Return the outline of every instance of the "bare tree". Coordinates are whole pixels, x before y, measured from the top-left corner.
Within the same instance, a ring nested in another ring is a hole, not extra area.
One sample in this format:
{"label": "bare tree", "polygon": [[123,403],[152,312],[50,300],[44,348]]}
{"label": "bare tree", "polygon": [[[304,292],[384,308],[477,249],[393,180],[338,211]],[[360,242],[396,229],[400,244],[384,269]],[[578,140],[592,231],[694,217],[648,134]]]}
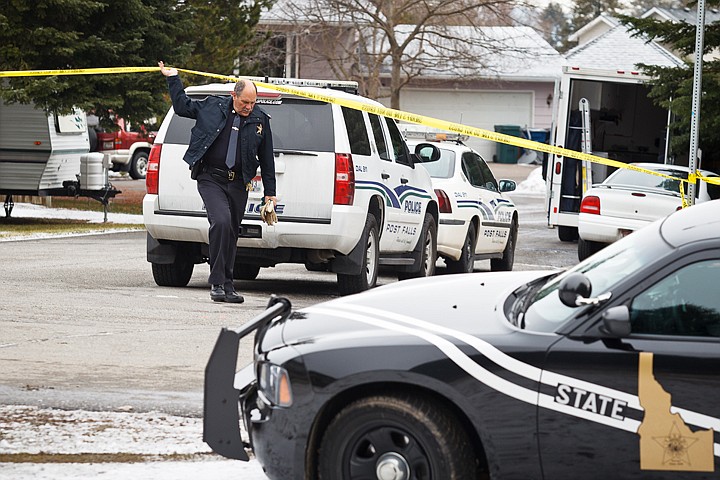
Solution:
{"label": "bare tree", "polygon": [[294,38],[292,51],[302,56],[305,71],[312,70],[312,64],[325,71],[329,68],[337,78],[357,80],[364,94],[372,98],[389,97],[391,108],[399,108],[401,89],[416,78],[431,75],[452,74],[453,78],[491,75],[496,60],[486,61],[492,56],[512,54],[514,42],[507,38],[498,38],[497,31],[489,27],[512,23],[510,13],[519,0],[280,0],[272,9],[272,19],[265,23],[275,30],[281,29]]}

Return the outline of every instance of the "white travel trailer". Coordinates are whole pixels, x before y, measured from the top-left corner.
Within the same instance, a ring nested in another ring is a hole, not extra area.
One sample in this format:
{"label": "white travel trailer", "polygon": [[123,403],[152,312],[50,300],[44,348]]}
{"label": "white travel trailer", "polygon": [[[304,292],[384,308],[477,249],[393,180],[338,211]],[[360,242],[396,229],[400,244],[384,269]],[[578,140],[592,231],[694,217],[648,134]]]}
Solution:
{"label": "white travel trailer", "polygon": [[[13,206],[12,195],[54,196],[86,196],[94,198],[106,205],[107,199],[119,193],[104,181],[100,181],[97,174],[88,177],[87,172],[96,170],[95,163],[102,169],[102,154],[99,158],[88,155],[90,149],[86,117],[85,113],[77,109],[69,115],[48,114],[32,105],[6,104],[0,101],[0,194],[5,194],[5,210],[8,217]],[[88,161],[94,162],[88,170]],[[81,159],[85,166],[81,168]],[[81,179],[81,173],[87,174]]]}

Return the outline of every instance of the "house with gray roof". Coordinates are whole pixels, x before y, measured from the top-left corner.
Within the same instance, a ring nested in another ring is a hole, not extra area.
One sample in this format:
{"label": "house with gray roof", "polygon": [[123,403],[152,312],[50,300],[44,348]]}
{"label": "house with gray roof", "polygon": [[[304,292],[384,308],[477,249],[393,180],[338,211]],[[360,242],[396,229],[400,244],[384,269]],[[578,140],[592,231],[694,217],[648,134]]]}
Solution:
{"label": "house with gray roof", "polygon": [[[515,125],[529,128],[542,129],[551,128],[554,87],[566,60],[534,30],[528,27],[512,27],[500,26],[472,27],[451,25],[434,27],[412,42],[404,53],[403,62],[417,67],[401,90],[399,100],[400,110],[493,131],[496,125]],[[375,64],[361,56],[355,57],[352,49],[345,47],[357,45],[359,41],[381,47],[385,39],[369,22],[366,29],[359,27],[365,19],[325,13],[324,23],[335,28],[331,37],[325,29],[323,38],[313,33],[313,18],[302,18],[302,8],[290,15],[285,11],[290,3],[297,5],[298,0],[282,0],[261,18],[259,27],[274,33],[283,48],[285,75],[303,78],[358,80],[362,89],[364,79],[377,78],[380,84],[373,96],[369,87],[360,93],[370,96],[389,106],[390,62]],[[331,45],[338,57],[345,55],[348,64],[339,69],[317,54],[317,45]],[[467,143],[474,147],[489,161],[496,153],[495,143],[471,137]],[[414,25],[396,25],[395,35],[401,42],[412,29]]]}
{"label": "house with gray roof", "polygon": [[632,71],[639,71],[639,64],[666,66],[684,66],[682,59],[658,43],[639,36],[633,36],[631,32],[616,19],[606,14],[602,14],[569,37],[573,41],[578,41],[578,45],[566,53],[565,57],[569,66],[598,69]]}
{"label": "house with gray roof", "polygon": [[[650,41],[642,36],[634,37],[614,16],[603,13],[568,37],[570,41],[577,42],[577,46],[565,54],[569,65],[588,68],[609,69],[637,70],[639,64],[666,66],[686,66],[681,53],[672,50],[669,46],[657,41]],[[650,18],[658,20],[695,25],[697,20],[697,10],[689,8],[671,8],[653,7],[644,13],[640,18]],[[720,21],[720,9],[714,7],[705,9],[705,25]],[[705,56],[706,60],[720,57],[720,51]],[[692,57],[686,60],[692,61]]]}
{"label": "house with gray roof", "polygon": [[[685,23],[689,25],[696,25],[697,21],[697,10],[688,8],[670,8],[654,7],[643,14],[641,18],[652,18],[661,21],[667,21],[675,23]],[[717,7],[705,8],[705,13],[704,20],[706,25],[720,21],[720,11]],[[720,58],[720,51],[716,50],[704,56],[704,61],[712,60]],[[693,62],[695,57],[690,55],[689,61]],[[667,49],[670,46],[664,45]],[[678,55],[682,54],[674,51]]]}

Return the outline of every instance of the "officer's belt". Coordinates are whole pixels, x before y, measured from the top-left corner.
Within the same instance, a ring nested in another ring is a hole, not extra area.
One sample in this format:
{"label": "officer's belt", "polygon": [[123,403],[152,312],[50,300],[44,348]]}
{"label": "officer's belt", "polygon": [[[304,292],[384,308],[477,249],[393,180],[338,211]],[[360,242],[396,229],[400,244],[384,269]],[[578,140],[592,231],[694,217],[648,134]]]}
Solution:
{"label": "officer's belt", "polygon": [[203,170],[217,178],[227,181],[233,181],[238,180],[242,177],[232,170],[223,169],[206,165]]}

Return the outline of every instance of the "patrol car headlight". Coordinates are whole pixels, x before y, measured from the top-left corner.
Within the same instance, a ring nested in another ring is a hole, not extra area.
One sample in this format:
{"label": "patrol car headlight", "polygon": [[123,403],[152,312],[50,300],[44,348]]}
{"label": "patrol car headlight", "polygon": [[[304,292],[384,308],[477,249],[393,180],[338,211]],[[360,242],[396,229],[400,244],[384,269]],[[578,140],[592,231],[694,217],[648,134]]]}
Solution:
{"label": "patrol car headlight", "polygon": [[288,407],[292,405],[292,391],[288,372],[283,368],[277,365],[262,362],[259,366],[258,377],[259,391],[265,399],[272,405],[284,407]]}

